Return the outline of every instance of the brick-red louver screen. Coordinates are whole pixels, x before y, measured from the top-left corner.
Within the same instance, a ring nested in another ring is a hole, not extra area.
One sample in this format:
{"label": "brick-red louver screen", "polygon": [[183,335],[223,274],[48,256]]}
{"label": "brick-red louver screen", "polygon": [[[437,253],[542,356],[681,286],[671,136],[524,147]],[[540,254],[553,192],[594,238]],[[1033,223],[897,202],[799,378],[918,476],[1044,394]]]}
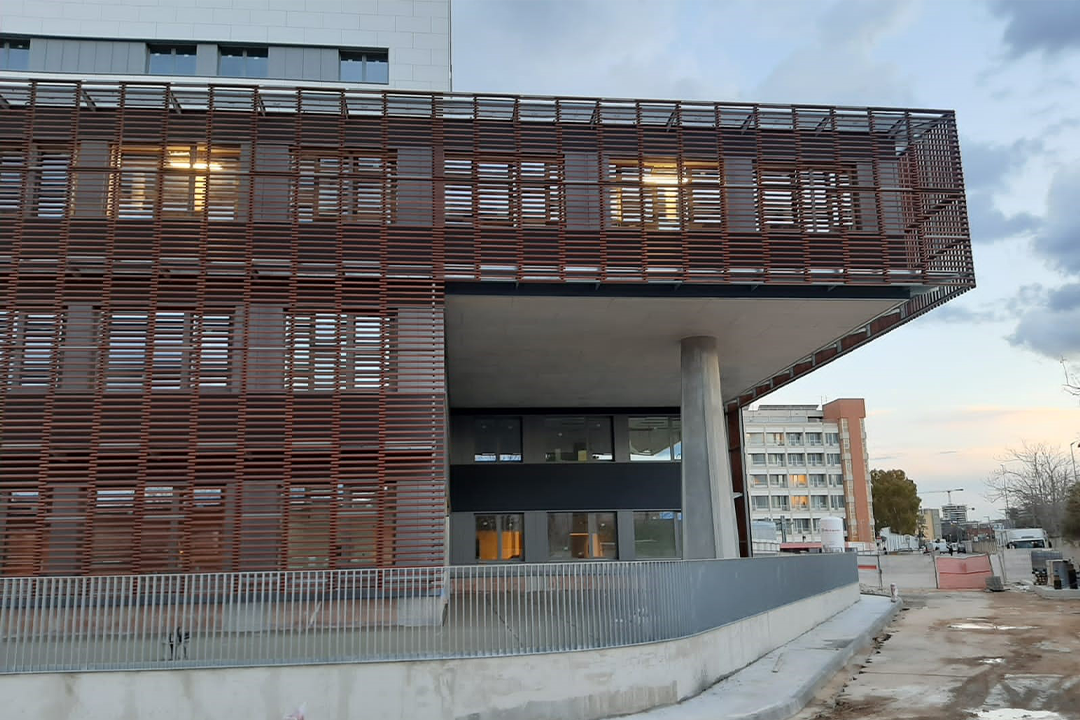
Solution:
{"label": "brick-red louver screen", "polygon": [[[328,568],[442,563],[445,498],[444,294],[447,281],[884,285],[918,285],[927,291],[864,334],[880,333],[974,284],[953,115],[941,112],[359,92],[346,90],[4,81],[0,94],[0,574],[97,574]],[[788,379],[846,349],[794,366]]]}

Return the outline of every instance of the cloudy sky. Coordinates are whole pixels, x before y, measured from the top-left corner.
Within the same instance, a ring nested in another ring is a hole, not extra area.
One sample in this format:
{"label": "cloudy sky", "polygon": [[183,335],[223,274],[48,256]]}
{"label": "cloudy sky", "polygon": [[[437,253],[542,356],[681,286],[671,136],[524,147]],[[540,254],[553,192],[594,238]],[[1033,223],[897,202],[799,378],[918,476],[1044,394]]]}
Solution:
{"label": "cloudy sky", "polygon": [[[960,130],[979,288],[770,396],[765,402],[803,403],[848,396],[866,397],[871,467],[906,469],[923,490],[965,487],[958,499],[976,508],[976,516],[993,512],[982,483],[1007,450],[1026,440],[1066,446],[1080,437],[1080,401],[1064,392],[1061,360],[1080,361],[1080,0],[911,1],[670,0],[452,0],[454,90],[547,94],[955,108]],[[945,495],[926,495],[923,505],[938,506]]]}

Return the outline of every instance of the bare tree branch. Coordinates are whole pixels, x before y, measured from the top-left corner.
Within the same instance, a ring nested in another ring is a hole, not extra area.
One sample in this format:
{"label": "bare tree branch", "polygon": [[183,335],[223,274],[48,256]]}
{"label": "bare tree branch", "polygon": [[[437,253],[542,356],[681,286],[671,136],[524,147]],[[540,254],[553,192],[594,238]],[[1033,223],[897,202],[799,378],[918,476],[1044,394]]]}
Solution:
{"label": "bare tree branch", "polygon": [[986,480],[988,491],[987,496],[991,501],[1004,500],[1008,507],[1017,509],[1031,518],[1034,524],[1045,529],[1050,536],[1055,537],[1061,534],[1069,491],[1075,480],[1069,457],[1059,449],[1044,443],[1026,443],[1019,449],[1010,449],[1002,460],[1002,466]]}

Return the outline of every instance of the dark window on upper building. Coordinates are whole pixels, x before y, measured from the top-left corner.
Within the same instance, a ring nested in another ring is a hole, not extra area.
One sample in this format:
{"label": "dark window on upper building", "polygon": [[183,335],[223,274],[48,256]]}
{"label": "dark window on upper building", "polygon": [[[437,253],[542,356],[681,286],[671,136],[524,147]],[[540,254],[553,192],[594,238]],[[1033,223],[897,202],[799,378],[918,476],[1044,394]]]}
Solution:
{"label": "dark window on upper building", "polygon": [[629,441],[631,461],[664,461],[681,460],[681,419],[657,415],[656,417],[629,417]]}
{"label": "dark window on upper building", "polygon": [[389,80],[388,51],[348,51],[342,50],[339,54],[339,77],[341,81],[381,84],[387,84]]}
{"label": "dark window on upper building", "polygon": [[605,416],[595,417],[549,417],[544,419],[544,439],[545,461],[550,462],[576,462],[613,461],[613,453],[612,418]]}
{"label": "dark window on upper building", "polygon": [[263,78],[268,77],[268,49],[264,47],[220,47],[219,56],[218,75],[228,77]]}
{"label": "dark window on upper building", "polygon": [[517,417],[486,417],[476,419],[474,429],[474,462],[522,462],[521,418]]}
{"label": "dark window on upper building", "polygon": [[29,49],[30,45],[29,40],[23,40],[10,39],[6,40],[0,40],[0,70],[14,71],[29,70]]}
{"label": "dark window on upper building", "polygon": [[829,167],[802,169],[786,166],[766,166],[761,168],[761,204],[765,229],[802,231],[809,233],[824,233],[858,229],[856,221],[853,172],[848,168],[833,168]]}
{"label": "dark window on upper building", "polygon": [[562,216],[561,209],[562,185],[560,179],[560,162],[555,158],[531,157],[517,158],[481,157],[448,155],[444,160],[445,186],[445,214],[448,222],[514,225],[545,225],[557,223]]}
{"label": "dark window on upper building", "polygon": [[294,201],[299,220],[305,222],[324,220],[352,223],[383,223],[392,221],[394,202],[394,159],[381,156],[377,151],[350,151],[329,148],[321,150],[297,150],[296,162],[299,175],[295,186]]}
{"label": "dark window on upper building", "polygon": [[196,59],[197,49],[196,45],[177,45],[151,44],[148,47],[148,72],[152,74],[173,75],[194,75],[196,71]]}

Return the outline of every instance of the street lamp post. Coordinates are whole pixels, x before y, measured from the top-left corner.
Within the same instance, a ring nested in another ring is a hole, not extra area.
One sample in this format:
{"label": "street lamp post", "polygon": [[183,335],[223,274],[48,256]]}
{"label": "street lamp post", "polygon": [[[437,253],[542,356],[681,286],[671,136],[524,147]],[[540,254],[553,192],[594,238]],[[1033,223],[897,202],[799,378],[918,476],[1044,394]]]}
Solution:
{"label": "street lamp post", "polygon": [[1075,454],[1075,448],[1080,442],[1080,441],[1074,441],[1069,445],[1072,462],[1073,474],[1073,481],[1076,482],[1078,478]]}

